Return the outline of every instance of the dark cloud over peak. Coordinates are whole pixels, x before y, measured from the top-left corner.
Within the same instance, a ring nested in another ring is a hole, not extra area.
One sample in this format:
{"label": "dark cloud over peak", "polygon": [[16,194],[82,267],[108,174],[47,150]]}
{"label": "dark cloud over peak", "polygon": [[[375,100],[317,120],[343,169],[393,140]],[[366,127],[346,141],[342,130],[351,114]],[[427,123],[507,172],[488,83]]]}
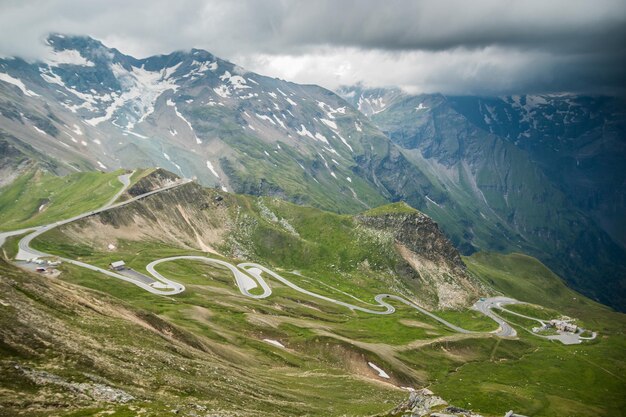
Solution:
{"label": "dark cloud over peak", "polygon": [[287,0],[182,0],[178,1],[150,0],[93,2],[58,0],[22,2],[8,0],[0,4],[0,26],[4,28],[0,41],[0,54],[34,58],[45,53],[42,40],[49,31],[90,35],[119,50],[139,57],[198,47],[256,71],[300,82],[317,83],[328,87],[359,82],[372,86],[395,85],[414,91],[483,94],[547,92],[625,93],[622,81],[626,72],[626,6],[622,0],[482,1],[342,0],[291,1]]}

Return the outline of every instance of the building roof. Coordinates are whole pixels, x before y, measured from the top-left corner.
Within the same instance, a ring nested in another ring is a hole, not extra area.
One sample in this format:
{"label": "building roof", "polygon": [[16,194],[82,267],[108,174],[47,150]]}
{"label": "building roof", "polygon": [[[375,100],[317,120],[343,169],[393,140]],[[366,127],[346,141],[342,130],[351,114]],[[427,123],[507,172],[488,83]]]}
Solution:
{"label": "building roof", "polygon": [[120,261],[116,261],[111,263],[111,267],[115,268],[125,266],[125,262],[121,260]]}

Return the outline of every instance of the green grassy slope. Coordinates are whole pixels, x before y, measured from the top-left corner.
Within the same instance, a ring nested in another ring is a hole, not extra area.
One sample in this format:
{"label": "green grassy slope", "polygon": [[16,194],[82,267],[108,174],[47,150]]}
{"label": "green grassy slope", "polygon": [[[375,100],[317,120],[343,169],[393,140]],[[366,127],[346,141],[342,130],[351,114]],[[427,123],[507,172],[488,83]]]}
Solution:
{"label": "green grassy slope", "polygon": [[18,178],[13,182],[0,190],[0,230],[4,231],[45,224],[58,220],[67,218],[102,206],[120,190],[122,185],[117,179],[122,170],[109,173],[94,172],[80,173],[59,177],[34,168]]}
{"label": "green grassy slope", "polygon": [[[598,339],[581,345],[567,346],[537,338],[524,331],[523,326],[517,326],[520,341],[494,341],[491,346],[491,352],[480,360],[459,364],[458,368],[435,381],[431,389],[458,405],[480,410],[511,409],[524,415],[541,416],[622,416],[626,405],[623,393],[626,388],[626,365],[623,356],[626,346],[626,317],[590,300],[566,287],[558,277],[534,258],[519,254],[506,255],[479,253],[465,259],[470,271],[486,283],[507,295],[529,302],[545,306],[578,319],[588,328],[599,332]],[[464,343],[462,349],[473,349]],[[458,343],[451,349],[461,349]]]}
{"label": "green grassy slope", "polygon": [[536,259],[522,254],[515,253],[507,255],[491,253],[478,253],[464,259],[470,271],[486,283],[502,293],[523,301],[547,307],[572,317],[580,318],[587,322],[589,328],[594,328],[602,331],[605,326],[612,330],[614,323],[624,320],[624,314],[620,314],[603,305],[593,301],[566,286],[562,280],[548,268]]}
{"label": "green grassy slope", "polygon": [[[518,326],[519,340],[502,340],[487,334],[457,334],[398,302],[396,313],[387,317],[362,314],[303,295],[272,280],[273,296],[258,301],[241,295],[227,269],[190,261],[167,262],[156,267],[162,274],[184,284],[188,290],[174,297],[155,296],[127,283],[70,265],[62,265],[60,278],[52,280],[22,272],[0,261],[0,370],[10,378],[0,379],[0,403],[9,414],[30,406],[26,415],[97,415],[100,411],[131,415],[142,407],[147,415],[162,415],[178,408],[183,416],[195,412],[249,416],[369,416],[387,412],[407,396],[401,386],[428,387],[454,405],[470,409],[489,417],[500,417],[510,409],[531,416],[620,416],[626,405],[623,395],[625,381],[626,318],[566,287],[558,277],[534,258],[518,254],[504,255],[479,253],[464,259],[471,274],[496,291],[576,318],[587,328],[600,332],[597,340],[572,347],[534,337]],[[180,216],[181,209],[194,221],[199,232],[227,223],[230,235],[216,247],[231,264],[244,257],[272,267],[301,287],[366,307],[377,293],[406,291],[390,237],[365,230],[351,217],[298,206],[277,199],[232,195],[190,184],[109,212],[44,234],[34,245],[39,248],[104,267],[113,260],[124,259],[129,266],[141,272],[150,261],[167,256],[205,254],[193,247],[193,236],[164,241],[170,224],[183,229],[191,227]],[[138,399],[128,405],[100,403],[78,397],[64,387],[34,384],[14,367],[15,363],[81,382],[105,377],[108,385],[124,389]],[[441,311],[442,317],[474,331],[492,331],[494,324],[472,311]],[[123,231],[115,237],[100,235],[131,228],[140,218],[151,232],[139,238]],[[369,214],[407,213],[406,206],[395,204],[372,210]],[[366,364],[371,360],[392,376],[384,381]],[[287,347],[282,350],[262,341],[266,338],[279,341]],[[157,229],[147,220],[158,216]],[[102,242],[116,243],[112,252]],[[227,253],[234,246],[245,252]]]}

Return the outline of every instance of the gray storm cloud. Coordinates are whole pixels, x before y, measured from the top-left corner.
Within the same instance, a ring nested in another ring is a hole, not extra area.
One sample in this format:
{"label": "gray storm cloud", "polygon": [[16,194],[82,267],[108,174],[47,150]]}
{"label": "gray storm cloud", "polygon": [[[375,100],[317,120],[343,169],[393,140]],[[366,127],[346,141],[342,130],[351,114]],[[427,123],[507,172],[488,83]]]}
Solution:
{"label": "gray storm cloud", "polygon": [[626,4],[621,0],[483,1],[331,0],[302,1],[276,0],[196,0],[72,1],[68,0],[22,1],[0,1],[0,55],[35,59],[44,53],[43,38],[50,32],[90,35],[122,51],[139,57],[195,47],[203,48],[252,70],[298,82],[317,83],[329,88],[360,82],[372,86],[398,86],[413,91],[459,94],[487,94],[565,92],[624,94],[623,78],[626,70]]}

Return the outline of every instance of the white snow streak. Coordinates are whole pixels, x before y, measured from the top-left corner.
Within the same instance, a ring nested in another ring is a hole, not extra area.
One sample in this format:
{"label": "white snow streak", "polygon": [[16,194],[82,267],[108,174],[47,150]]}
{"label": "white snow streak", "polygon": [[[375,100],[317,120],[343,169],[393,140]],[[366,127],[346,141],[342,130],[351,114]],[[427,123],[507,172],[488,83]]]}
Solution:
{"label": "white snow streak", "polygon": [[281,343],[275,340],[267,339],[263,339],[264,342],[271,344],[277,347],[284,348],[286,347]]}
{"label": "white snow streak", "polygon": [[386,378],[384,379],[389,379],[390,377],[386,372],[373,363],[372,362],[368,362],[368,365],[372,368],[378,372],[379,377]]}
{"label": "white snow streak", "polygon": [[330,120],[324,119],[325,118],[320,118],[320,121],[332,129],[337,130],[338,128],[336,123]]}
{"label": "white snow streak", "polygon": [[175,114],[182,120],[187,124],[195,139],[197,144],[202,144],[202,141],[197,137],[193,128],[191,124],[178,110],[176,105],[172,100],[168,99],[166,102],[167,106],[174,107]]}
{"label": "white snow streak", "polygon": [[0,80],[11,84],[16,86],[21,90],[23,94],[27,96],[34,97],[39,96],[39,95],[32,91],[26,88],[26,87],[23,82],[19,79],[13,77],[8,74],[4,73],[0,73]]}
{"label": "white snow streak", "polygon": [[45,60],[46,63],[51,66],[68,65],[76,65],[81,66],[92,67],[96,65],[82,56],[79,51],[70,49],[68,50],[59,50],[61,51],[50,50]]}
{"label": "white snow streak", "polygon": [[212,173],[216,178],[219,178],[219,176],[218,174],[214,168],[213,164],[211,162],[207,160],[207,167]]}

